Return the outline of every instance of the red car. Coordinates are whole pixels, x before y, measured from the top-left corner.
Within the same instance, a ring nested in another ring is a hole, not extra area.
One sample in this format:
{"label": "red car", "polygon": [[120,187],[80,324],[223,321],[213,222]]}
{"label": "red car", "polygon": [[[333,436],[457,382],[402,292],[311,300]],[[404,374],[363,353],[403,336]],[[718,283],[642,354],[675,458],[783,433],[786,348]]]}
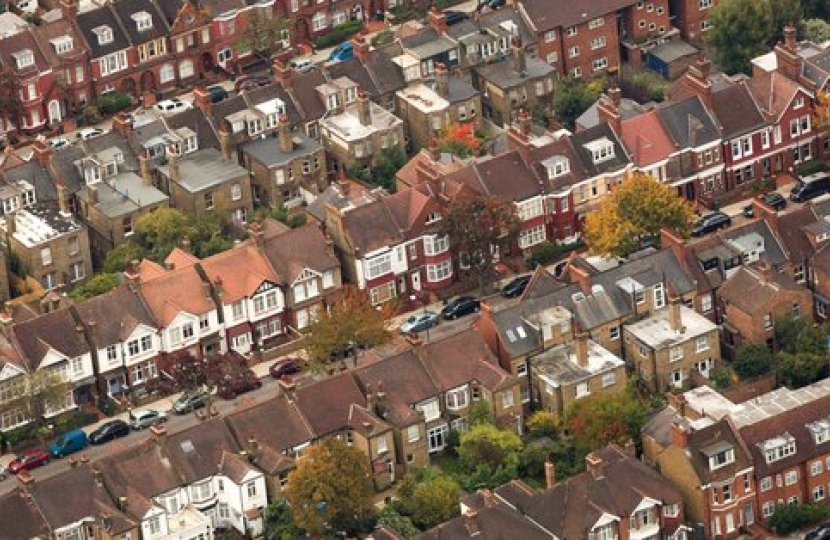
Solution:
{"label": "red car", "polygon": [[269,369],[271,375],[276,381],[287,375],[292,375],[300,371],[299,362],[296,358],[286,358],[273,364]]}
{"label": "red car", "polygon": [[217,393],[221,398],[228,400],[234,399],[237,395],[251,391],[262,387],[262,382],[251,369],[233,379],[224,381],[218,386]]}
{"label": "red car", "polygon": [[45,448],[33,448],[24,451],[17,455],[16,459],[10,462],[8,466],[8,471],[13,474],[16,474],[23,470],[30,470],[46,464],[50,461],[50,454]]}

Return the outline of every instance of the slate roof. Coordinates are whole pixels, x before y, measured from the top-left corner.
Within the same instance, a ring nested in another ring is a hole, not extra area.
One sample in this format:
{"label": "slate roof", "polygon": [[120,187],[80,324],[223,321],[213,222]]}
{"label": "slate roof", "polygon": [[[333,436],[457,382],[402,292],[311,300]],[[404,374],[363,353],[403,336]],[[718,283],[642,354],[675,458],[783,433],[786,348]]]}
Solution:
{"label": "slate roof", "polygon": [[725,240],[737,240],[744,236],[752,234],[756,234],[760,236],[764,239],[764,251],[761,255],[761,259],[765,261],[770,265],[777,266],[787,261],[787,256],[779,242],[777,234],[771,230],[767,222],[761,219],[756,219],[717,233],[719,237]]}
{"label": "slate roof", "polygon": [[[90,51],[92,59],[100,58],[115,52],[126,49],[130,46],[129,38],[122,28],[110,4],[79,13],[76,20]],[[108,26],[112,31],[113,39],[110,43],[100,44],[97,36],[93,30],[102,26]]]}
{"label": "slate roof", "polygon": [[459,176],[468,186],[478,193],[500,197],[506,200],[517,201],[528,199],[540,194],[540,187],[537,180],[522,158],[518,151],[513,151],[491,158],[486,158],[473,162],[472,170],[476,175],[469,175]]}
{"label": "slate roof", "polygon": [[366,407],[366,400],[349,371],[340,374],[306,386],[300,386],[295,390],[296,400],[296,405],[317,438],[323,437],[349,427],[348,417],[350,405],[355,404]]}
{"label": "slate roof", "polygon": [[[605,123],[571,135],[571,142],[586,174],[589,178],[603,174],[621,171],[631,163],[626,151],[621,142],[611,128],[609,124]],[[584,146],[586,143],[606,138],[614,144],[614,157],[600,163],[595,164],[590,154]]]}
{"label": "slate roof", "polygon": [[[40,46],[40,48],[50,64],[57,66],[68,60],[82,59],[86,54],[85,46],[82,38],[75,27],[69,20],[61,18],[32,28],[34,35]],[[73,41],[73,48],[70,52],[59,54],[56,51],[55,47],[49,40],[69,35]]]}
{"label": "slate roof", "polygon": [[593,18],[620,10],[633,4],[633,0],[594,0],[590,2],[582,2],[539,0],[522,0],[521,5],[528,16],[529,23],[535,27],[538,32],[561,27],[563,28],[584,23]]}
{"label": "slate roof", "polygon": [[479,75],[499,88],[505,90],[524,84],[529,80],[534,80],[550,75],[554,70],[550,64],[529,55],[525,57],[526,68],[523,72],[519,72],[516,68],[515,61],[512,55],[507,55],[503,59],[496,62],[482,64],[473,68]]}
{"label": "slate roof", "polygon": [[321,85],[327,83],[323,71],[318,69],[304,74],[297,73],[293,73],[286,86],[288,93],[292,98],[297,108],[299,115],[305,122],[309,122],[320,119],[326,112],[326,107],[321,98],[316,88]]}
{"label": "slate roof", "polygon": [[[34,186],[38,204],[46,203],[57,203],[57,193],[56,186],[53,182],[47,169],[36,159],[32,159],[19,165],[5,169],[0,172],[0,176],[6,182],[12,184],[22,180]],[[55,208],[56,204],[51,205]]]}
{"label": "slate roof", "polygon": [[700,147],[720,140],[720,132],[714,119],[705,107],[699,97],[694,96],[677,102],[666,102],[656,108],[661,120],[673,142],[680,148],[691,148]]}
{"label": "slate roof", "polygon": [[270,237],[266,236],[263,248],[263,252],[283,283],[291,284],[300,276],[304,269],[309,268],[319,273],[339,267],[339,262],[327,243],[325,236],[318,225],[311,223]]}
{"label": "slate roof", "polygon": [[[22,79],[33,77],[38,77],[40,73],[51,70],[51,67],[46,58],[43,54],[32,32],[26,31],[22,31],[7,37],[2,38],[3,47],[0,47],[0,62],[11,72],[15,74],[17,78]],[[25,67],[19,68],[14,55],[27,50],[33,54],[34,64]]]}
{"label": "slate roof", "polygon": [[0,516],[14,516],[14,519],[4,519],[3,528],[3,534],[11,538],[47,538],[51,533],[50,528],[39,511],[35,502],[31,500],[22,487],[18,486],[0,497]]}
{"label": "slate roof", "polygon": [[[515,508],[497,499],[492,506],[478,505],[473,516],[459,516],[443,523],[415,537],[418,540],[454,540],[462,538],[474,537],[481,540],[505,540],[514,538],[526,540],[535,540],[550,539],[554,537],[547,533],[530,519]],[[469,524],[470,519],[474,521],[474,525]]]}
{"label": "slate roof", "polygon": [[[177,471],[184,483],[189,484],[212,477],[217,471],[217,465],[222,462],[223,454],[227,452],[238,454],[241,449],[222,418],[215,418],[208,421],[175,433],[169,433],[163,441],[163,453]],[[145,493],[152,496],[158,493]]]}
{"label": "slate roof", "polygon": [[827,223],[815,214],[811,205],[806,205],[778,215],[776,232],[786,252],[786,257],[793,265],[800,265],[815,253],[815,248],[806,234],[804,229],[810,225],[818,222]]}
{"label": "slate roof", "polygon": [[[159,38],[166,38],[169,32],[169,28],[165,19],[162,14],[151,0],[115,0],[110,4],[115,11],[130,41],[134,45],[138,45]],[[151,16],[152,20],[152,26],[144,30],[139,30],[137,23],[132,17],[140,12],[145,12]]]}
{"label": "slate roof", "polygon": [[400,67],[392,62],[392,58],[399,56],[403,53],[403,48],[398,41],[379,47],[369,52],[364,62],[365,66],[372,77],[378,92],[383,95],[393,93],[406,87],[407,85]]}
{"label": "slate roof", "polygon": [[191,108],[163,118],[162,122],[168,126],[171,130],[177,130],[183,128],[188,128],[196,133],[198,144],[200,148],[219,148],[219,141],[217,135],[212,125],[202,110],[198,107],[191,107]]}
{"label": "slate roof", "polygon": [[[195,151],[181,156],[178,163],[180,174],[180,179],[174,182],[190,193],[198,193],[204,190],[248,177],[249,172],[234,160],[225,159],[219,150],[215,148],[200,148]],[[164,176],[170,178],[170,165],[161,165],[156,168]]]}
{"label": "slate roof", "polygon": [[286,164],[299,157],[311,156],[321,148],[320,143],[308,137],[300,130],[291,133],[293,144],[291,152],[285,152],[281,149],[278,138],[274,137],[259,138],[240,144],[240,153],[251,155],[252,159],[256,160],[266,167],[274,167]]}

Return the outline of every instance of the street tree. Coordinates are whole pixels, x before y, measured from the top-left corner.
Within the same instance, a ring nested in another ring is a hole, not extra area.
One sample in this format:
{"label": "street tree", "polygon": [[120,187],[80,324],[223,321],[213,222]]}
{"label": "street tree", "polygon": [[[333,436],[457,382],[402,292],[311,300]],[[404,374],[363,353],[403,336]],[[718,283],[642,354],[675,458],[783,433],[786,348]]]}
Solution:
{"label": "street tree", "polygon": [[46,415],[63,410],[72,399],[73,386],[56,371],[48,369],[39,369],[35,371],[28,371],[16,377],[9,384],[9,395],[0,405],[0,413],[8,414],[13,417],[19,416],[31,421],[39,437],[46,422]]}
{"label": "street tree", "polygon": [[399,483],[395,504],[396,508],[403,515],[409,517],[416,526],[422,530],[426,530],[451,519],[459,514],[459,500],[461,489],[458,483],[451,477],[435,468],[423,468],[409,472]]}
{"label": "street tree", "polygon": [[518,235],[519,221],[515,205],[510,201],[494,196],[474,196],[472,197],[459,197],[450,204],[448,211],[441,221],[441,234],[448,236],[456,260],[461,262],[462,267],[467,269],[468,273],[476,278],[480,291],[495,277],[496,254],[506,254],[515,243]]}
{"label": "street tree", "polygon": [[694,214],[692,206],[676,194],[675,189],[658,181],[654,177],[638,172],[626,179],[610,193],[603,198],[598,209],[588,214],[583,231],[584,240],[592,252],[602,254],[624,257],[646,245],[652,245],[659,242],[661,228],[671,228],[685,237],[689,235]]}
{"label": "street tree", "polygon": [[597,394],[576,401],[566,410],[564,424],[566,428],[572,435],[572,441],[575,449],[583,455],[613,443],[623,446],[632,440],[639,440],[641,430],[645,423],[649,413],[648,406],[636,393],[634,389],[608,394]]}
{"label": "street tree", "polygon": [[715,58],[719,66],[728,74],[743,73],[750,73],[750,59],[768,52],[768,43],[774,34],[772,6],[770,0],[722,0],[712,9],[710,19],[712,27],[707,33],[707,40],[715,49]]}
{"label": "street tree", "polygon": [[338,531],[348,524],[367,515],[370,511],[372,490],[367,459],[362,451],[338,439],[330,438],[310,446],[297,460],[297,467],[288,477],[284,490],[286,499],[292,510],[295,523],[309,534],[320,536],[330,527]]}
{"label": "street tree", "polygon": [[225,381],[234,380],[244,375],[248,370],[244,357],[233,351],[228,353],[212,355],[197,359],[189,350],[182,350],[160,358],[157,363],[159,372],[158,376],[148,382],[148,390],[169,394],[177,392],[192,392],[199,389],[207,391],[209,395]]}
{"label": "street tree", "polygon": [[269,59],[272,53],[279,49],[288,32],[288,24],[284,18],[275,14],[269,9],[254,9],[247,12],[245,23],[239,46],[244,50],[250,50],[261,59]]}

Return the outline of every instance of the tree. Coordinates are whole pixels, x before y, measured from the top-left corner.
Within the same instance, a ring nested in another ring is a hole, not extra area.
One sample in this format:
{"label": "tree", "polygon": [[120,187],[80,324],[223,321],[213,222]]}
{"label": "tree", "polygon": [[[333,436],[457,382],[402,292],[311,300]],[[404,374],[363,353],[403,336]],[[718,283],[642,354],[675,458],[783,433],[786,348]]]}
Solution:
{"label": "tree", "polygon": [[532,413],[526,423],[526,427],[529,434],[533,437],[544,437],[555,438],[559,435],[558,422],[554,414],[546,411],[537,411]]}
{"label": "tree", "polygon": [[421,530],[425,530],[456,517],[459,513],[459,499],[461,492],[460,486],[453,478],[433,468],[426,468],[412,471],[403,478],[398,487],[396,506],[400,513],[411,518],[412,522]]}
{"label": "tree", "polygon": [[826,506],[821,504],[807,503],[801,505],[795,504],[778,505],[769,521],[769,525],[775,533],[782,535],[786,535],[800,529],[823,520],[828,514],[828,510]]}
{"label": "tree", "polygon": [[293,519],[290,508],[284,500],[277,500],[267,506],[265,512],[265,533],[267,540],[292,540],[302,536],[302,532],[297,526]]}
{"label": "tree", "polygon": [[826,352],[825,330],[813,324],[809,321],[801,317],[796,317],[790,314],[776,316],[774,327],[774,335],[777,346],[785,352],[793,354],[801,353],[822,354]]}
{"label": "tree", "polygon": [[645,423],[648,413],[648,404],[638,397],[632,388],[626,391],[610,394],[597,394],[576,401],[566,411],[564,424],[572,436],[573,444],[578,452],[585,454],[604,447],[612,442],[622,446],[633,440],[639,440],[641,430]]}
{"label": "tree", "polygon": [[718,64],[725,72],[732,74],[740,72],[749,73],[751,59],[768,51],[768,42],[773,35],[773,15],[770,0],[721,0],[712,10],[710,19],[713,26],[707,33],[707,41],[715,47],[715,57]]}
{"label": "tree", "polygon": [[793,24],[797,30],[797,35],[803,35],[803,15],[802,0],[768,0],[770,4],[771,22],[770,36],[766,40],[767,49],[771,49],[778,43],[783,40],[783,30],[787,24]]}
{"label": "tree", "polygon": [[804,387],[826,377],[828,372],[827,359],[826,354],[804,353],[790,353],[781,351],[777,356],[778,372],[779,379],[782,384],[791,389]]}
{"label": "tree", "polygon": [[826,2],[826,0],[801,0],[802,5],[805,17],[809,19],[812,18],[816,18],[830,21],[830,3]]}
{"label": "tree", "polygon": [[67,402],[71,402],[73,386],[70,382],[64,380],[56,371],[46,368],[31,372],[25,372],[14,379],[10,386],[11,391],[8,399],[0,403],[0,413],[21,414],[25,418],[31,421],[39,434],[46,421],[45,415],[63,410],[66,406]]}
{"label": "tree", "polygon": [[137,219],[135,223],[135,231],[141,244],[145,247],[150,258],[158,262],[163,261],[175,247],[179,246],[184,238],[193,238],[197,230],[192,226],[190,218],[181,210],[167,207],[162,207]]}
{"label": "tree", "polygon": [[816,18],[806,19],[803,24],[804,28],[804,37],[808,40],[818,43],[822,43],[826,41],[830,40],[830,23],[824,20]]}
{"label": "tree", "polygon": [[2,111],[2,117],[8,119],[15,125],[19,126],[24,109],[21,97],[21,89],[17,78],[3,70],[0,74],[0,111]]}
{"label": "tree", "polygon": [[271,55],[286,37],[288,30],[288,25],[285,19],[279,16],[275,16],[270,9],[255,9],[248,11],[239,45],[242,50],[249,50],[262,59],[269,59]]}
{"label": "tree", "polygon": [[407,156],[405,151],[401,146],[397,145],[381,149],[381,156],[379,161],[372,171],[371,179],[373,183],[385,189],[389,192],[394,192],[396,188],[396,173],[407,163]]}
{"label": "tree", "polygon": [[338,439],[326,439],[309,447],[297,460],[297,467],[288,477],[284,492],[298,526],[312,535],[322,535],[328,525],[339,530],[342,524],[351,522],[355,516],[362,517],[370,511],[372,491],[368,463],[365,455],[359,450]]}
{"label": "tree", "polygon": [[746,379],[766,374],[772,369],[773,363],[773,354],[765,344],[744,344],[736,352],[736,358],[732,363],[732,367],[741,379]]}
{"label": "tree", "polygon": [[148,390],[169,394],[179,391],[190,392],[200,389],[206,390],[209,394],[225,381],[237,379],[245,374],[248,370],[244,357],[233,352],[197,358],[188,350],[182,350],[160,358],[158,362],[159,376],[148,382]]}
{"label": "tree", "polygon": [[586,83],[583,79],[569,76],[557,81],[554,91],[553,106],[557,118],[569,129],[574,129],[577,118],[583,114],[599,97],[604,90],[604,83]]}
{"label": "tree", "polygon": [[459,446],[457,450],[463,464],[470,470],[474,470],[480,465],[484,464],[489,466],[493,471],[504,468],[515,470],[519,462],[519,456],[523,446],[522,441],[515,431],[509,430],[503,430],[488,424],[480,424],[471,427],[461,434]]}
{"label": "tree", "polygon": [[461,158],[464,158],[481,155],[483,141],[476,136],[474,124],[471,122],[459,124],[451,123],[442,130],[438,139],[438,144],[441,152],[452,154]]}
{"label": "tree", "polygon": [[284,224],[293,229],[305,225],[307,221],[306,214],[302,213],[293,213],[283,204],[275,208],[261,207],[254,211],[254,220],[260,222],[269,218],[274,219]]}
{"label": "tree", "polygon": [[491,401],[486,399],[481,399],[471,403],[468,409],[467,419],[470,426],[475,426],[481,424],[485,424],[494,425],[494,413]]}
{"label": "tree", "polygon": [[77,302],[91,298],[105,293],[117,287],[121,282],[120,276],[115,273],[99,273],[86,282],[75,288],[69,293],[70,297]]}
{"label": "tree", "polygon": [[591,252],[625,257],[645,245],[658,243],[661,229],[667,227],[675,230],[685,237],[689,235],[694,214],[691,205],[676,194],[674,188],[660,182],[650,175],[637,172],[628,178],[602,199],[598,209],[588,214],[583,230],[583,237]]}
{"label": "tree", "polygon": [[400,514],[393,505],[387,505],[377,513],[377,526],[383,526],[393,530],[403,537],[408,539],[417,536],[420,532],[409,517]]}
{"label": "tree", "polygon": [[390,302],[379,308],[371,304],[367,295],[355,287],[351,286],[343,289],[342,297],[326,310],[320,310],[307,329],[305,336],[305,348],[312,360],[311,368],[319,371],[329,362],[345,352],[353,354],[355,365],[357,365],[358,348],[369,348],[381,345],[389,341],[394,336],[389,327],[389,318],[394,312],[394,307]]}
{"label": "tree", "polygon": [[825,136],[830,136],[830,92],[825,91],[821,91],[817,93],[813,116],[813,122],[818,129],[824,132]]}
{"label": "tree", "polygon": [[451,203],[448,211],[441,223],[441,234],[448,236],[456,257],[469,272],[477,278],[479,289],[483,289],[485,284],[491,282],[495,273],[495,250],[504,255],[516,241],[519,227],[519,221],[515,205],[510,201],[494,196],[474,196],[472,197],[459,197]]}
{"label": "tree", "polygon": [[134,261],[141,261],[145,256],[145,251],[143,247],[132,241],[128,241],[108,251],[103,266],[104,273],[117,273],[122,272]]}

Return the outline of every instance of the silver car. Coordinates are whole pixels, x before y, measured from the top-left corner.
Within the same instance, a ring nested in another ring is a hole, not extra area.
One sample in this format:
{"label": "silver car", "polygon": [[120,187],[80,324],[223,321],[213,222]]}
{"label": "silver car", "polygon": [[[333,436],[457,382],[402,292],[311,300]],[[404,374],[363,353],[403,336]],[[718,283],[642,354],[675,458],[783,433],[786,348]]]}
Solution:
{"label": "silver car", "polygon": [[141,430],[149,427],[157,423],[166,422],[167,420],[167,414],[162,411],[158,411],[150,409],[144,409],[142,410],[132,411],[129,416],[129,423],[132,429],[137,430]]}

